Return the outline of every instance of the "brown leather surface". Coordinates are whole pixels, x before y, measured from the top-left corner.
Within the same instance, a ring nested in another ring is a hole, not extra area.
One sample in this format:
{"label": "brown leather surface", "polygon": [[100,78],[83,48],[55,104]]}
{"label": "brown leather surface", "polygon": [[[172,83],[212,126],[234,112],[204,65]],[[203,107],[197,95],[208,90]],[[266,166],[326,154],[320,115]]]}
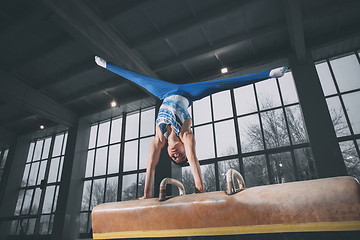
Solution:
{"label": "brown leather surface", "polygon": [[93,233],[102,233],[131,231],[164,230],[202,228],[261,225],[280,224],[351,221],[360,221],[360,200],[359,183],[353,178],[347,177],[332,178],[281,184],[249,188],[233,195],[227,195],[223,192],[214,192],[173,197],[160,203],[157,199],[150,199],[135,201],[119,202],[102,204],[95,207],[92,212]]}

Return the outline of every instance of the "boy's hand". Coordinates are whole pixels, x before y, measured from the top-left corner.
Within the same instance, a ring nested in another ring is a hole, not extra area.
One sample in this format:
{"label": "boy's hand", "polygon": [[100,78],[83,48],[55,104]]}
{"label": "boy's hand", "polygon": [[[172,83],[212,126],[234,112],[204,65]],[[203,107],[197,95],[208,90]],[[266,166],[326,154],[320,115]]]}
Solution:
{"label": "boy's hand", "polygon": [[144,196],[139,198],[133,199],[131,201],[135,200],[139,200],[148,199],[152,197],[148,197]]}
{"label": "boy's hand", "polygon": [[205,193],[205,190],[203,189],[199,189],[195,187],[195,193]]}

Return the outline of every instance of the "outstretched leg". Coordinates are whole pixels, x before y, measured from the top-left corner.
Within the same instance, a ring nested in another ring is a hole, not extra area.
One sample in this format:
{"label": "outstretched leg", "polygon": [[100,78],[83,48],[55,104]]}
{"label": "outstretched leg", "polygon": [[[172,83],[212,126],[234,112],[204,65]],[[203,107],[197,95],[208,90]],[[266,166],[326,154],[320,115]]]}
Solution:
{"label": "outstretched leg", "polygon": [[222,91],[247,85],[271,78],[278,78],[283,76],[287,69],[286,67],[282,67],[258,73],[232,78],[223,79],[211,81],[183,84],[180,85],[167,82],[146,76],[127,70],[108,62],[101,58],[96,56],[95,61],[98,65],[111,71],[131,81],[157,97],[161,100],[170,95],[175,94],[181,95],[187,98],[190,102],[201,99],[209,95]]}
{"label": "outstretched leg", "polygon": [[143,88],[148,92],[160,99],[164,99],[168,93],[174,92],[178,89],[178,85],[157,79],[142,75],[120,67],[113,64],[109,62],[107,62],[103,59],[97,56],[96,55],[95,61],[98,65],[129,80],[134,83]]}
{"label": "outstretched leg", "polygon": [[274,77],[278,78],[283,76],[287,69],[286,67],[281,67],[275,69],[253,74],[231,78],[222,79],[210,81],[194,83],[180,85],[178,91],[182,93],[188,97],[191,101],[199,100],[207,96],[218,92],[243,86],[251,84]]}

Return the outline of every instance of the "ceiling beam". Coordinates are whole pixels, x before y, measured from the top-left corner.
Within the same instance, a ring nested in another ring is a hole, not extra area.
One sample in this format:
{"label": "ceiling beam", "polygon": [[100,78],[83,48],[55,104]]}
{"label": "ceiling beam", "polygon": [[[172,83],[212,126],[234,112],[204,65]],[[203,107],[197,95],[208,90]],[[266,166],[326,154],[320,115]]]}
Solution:
{"label": "ceiling beam", "polygon": [[184,20],[177,24],[169,26],[163,29],[159,32],[140,39],[141,40],[130,45],[131,48],[136,50],[142,47],[149,45],[155,41],[162,39],[168,38],[186,30],[203,25],[205,23],[210,21],[221,17],[227,14],[237,11],[242,7],[249,3],[253,3],[253,0],[247,0],[243,1],[238,1],[232,2],[228,4],[221,4],[221,6],[217,6],[199,15],[198,16]]}
{"label": "ceiling beam", "polygon": [[32,119],[36,117],[36,115],[29,113],[24,113],[20,115],[17,115],[17,116],[5,121],[0,122],[0,127],[6,127],[11,125],[16,124],[20,122],[25,121],[29,119]]}
{"label": "ceiling beam", "polygon": [[110,89],[117,87],[126,83],[129,83],[123,79],[121,80],[120,80],[117,78],[113,80],[111,80],[98,86],[93,87],[95,88],[88,89],[79,93],[75,96],[73,97],[69,97],[60,101],[62,103],[61,104],[65,105],[78,101],[87,97],[88,96],[95,94],[101,93]]}
{"label": "ceiling beam", "polygon": [[19,80],[13,76],[7,73],[0,69],[0,99],[14,105],[16,108],[24,110],[41,116],[59,124],[66,126],[72,126],[76,123],[77,119],[77,115],[70,110],[44,94]]}
{"label": "ceiling beam", "polygon": [[59,1],[55,0],[41,0],[44,4],[54,11],[56,14],[51,17],[52,20],[78,40],[83,43],[97,55],[99,55],[108,61],[111,61],[118,65],[131,70],[151,77],[157,77],[155,73],[151,71],[147,65],[143,62],[137,54],[133,52],[119,36],[107,24],[103,22],[95,12],[91,10],[89,6],[81,0],[76,1],[66,0]]}
{"label": "ceiling beam", "polygon": [[155,1],[159,1],[157,0],[143,0],[143,1],[136,5],[128,7],[129,8],[119,8],[111,13],[107,13],[107,16],[104,17],[104,21],[109,22],[115,21],[115,20],[121,16],[126,14],[130,14],[143,8],[154,3]]}
{"label": "ceiling beam", "polygon": [[249,34],[241,34],[243,35],[233,37],[229,39],[219,42],[211,46],[207,46],[193,51],[183,55],[181,57],[170,60],[165,61],[155,65],[152,68],[154,72],[158,72],[178,64],[180,64],[201,56],[209,54],[213,54],[213,53],[222,49],[225,49],[234,45],[241,44],[247,41],[251,41],[253,39],[266,34],[281,30],[286,29],[286,24],[281,22],[275,25],[275,24],[265,28],[250,32]]}
{"label": "ceiling beam", "polygon": [[63,72],[50,81],[46,81],[43,83],[41,83],[41,86],[38,86],[37,90],[41,91],[59,84],[71,78],[93,69],[96,67],[98,67],[95,62],[91,60],[85,62]]}
{"label": "ceiling beam", "polygon": [[63,38],[58,38],[50,44],[47,44],[46,48],[44,50],[44,46],[41,50],[39,47],[39,52],[36,52],[36,56],[30,56],[26,58],[27,61],[22,62],[17,65],[12,69],[8,70],[13,73],[20,69],[36,62],[49,56],[50,56],[56,52],[61,50],[66,47],[75,42],[75,40],[68,35],[66,36],[61,37]]}
{"label": "ceiling beam", "polygon": [[[247,34],[243,34],[224,41],[218,43],[212,46],[205,47],[189,53],[185,54],[178,58],[168,59],[167,61],[161,62],[152,66],[151,68],[154,72],[158,72],[173,66],[184,63],[195,58],[203,55],[212,54],[216,51],[229,47],[232,45],[239,44],[243,41],[250,41],[258,37],[278,31],[280,31],[287,28],[287,24],[282,21],[267,27],[250,32]],[[346,11],[354,7],[357,7],[360,3],[359,1],[355,1],[348,4],[339,5],[335,4],[321,9],[314,9],[314,11],[304,16],[304,24],[309,22],[335,14]],[[355,28],[354,31],[358,31]]]}
{"label": "ceiling beam", "polygon": [[306,63],[306,54],[305,41],[303,24],[303,20],[300,0],[283,0],[284,4],[287,22],[289,35],[292,49],[295,53],[298,64],[302,65]]}

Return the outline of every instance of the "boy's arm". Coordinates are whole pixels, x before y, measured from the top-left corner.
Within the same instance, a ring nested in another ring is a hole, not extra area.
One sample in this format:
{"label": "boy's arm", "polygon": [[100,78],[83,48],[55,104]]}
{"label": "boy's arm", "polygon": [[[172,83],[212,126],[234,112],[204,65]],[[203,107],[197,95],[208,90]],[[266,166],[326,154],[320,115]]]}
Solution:
{"label": "boy's arm", "polygon": [[181,135],[181,139],[183,142],[185,149],[186,154],[190,167],[192,173],[194,178],[195,184],[195,193],[200,193],[205,192],[201,173],[200,165],[196,155],[195,146],[195,139],[190,127],[187,130],[183,131]]}
{"label": "boy's arm", "polygon": [[152,190],[155,171],[155,168],[158,163],[161,151],[165,144],[166,140],[165,138],[160,131],[160,130],[157,124],[156,127],[156,134],[154,139],[151,144],[150,149],[149,158],[147,166],[145,182],[144,196],[138,199],[144,199],[151,198],[152,196]]}

